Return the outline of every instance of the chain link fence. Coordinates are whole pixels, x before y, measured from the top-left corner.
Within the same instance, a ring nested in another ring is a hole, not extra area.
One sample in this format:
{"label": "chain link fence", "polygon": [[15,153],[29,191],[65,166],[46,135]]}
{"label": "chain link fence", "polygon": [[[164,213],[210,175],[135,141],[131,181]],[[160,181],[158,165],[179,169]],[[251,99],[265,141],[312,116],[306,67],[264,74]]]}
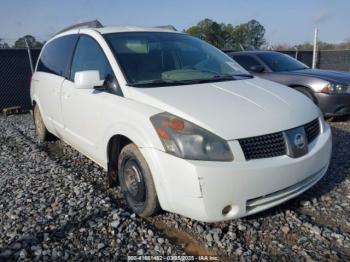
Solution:
{"label": "chain link fence", "polygon": [[[31,72],[29,60],[28,53],[26,49],[0,49],[0,112],[5,108],[12,107],[19,107],[22,109],[26,110],[31,108],[30,97],[30,86]],[[41,49],[32,49],[31,54],[34,65],[35,65],[37,59]]]}
{"label": "chain link fence", "polygon": [[[18,106],[22,109],[26,110],[31,108],[30,97],[30,85],[31,73],[27,49],[0,49],[0,111],[5,108]],[[350,50],[337,50],[335,51],[318,51],[318,57],[317,68],[345,71],[350,72]],[[293,57],[311,67],[312,63],[312,51],[286,51],[279,51]],[[34,65],[35,64],[41,49],[32,49],[31,53]]]}
{"label": "chain link fence", "polygon": [[[350,50],[332,50],[328,51],[318,51],[317,57],[317,62],[316,67],[320,69],[324,69],[335,70],[350,72]],[[312,62],[313,52],[311,51],[278,51],[287,54],[297,59],[310,67],[312,66]]]}

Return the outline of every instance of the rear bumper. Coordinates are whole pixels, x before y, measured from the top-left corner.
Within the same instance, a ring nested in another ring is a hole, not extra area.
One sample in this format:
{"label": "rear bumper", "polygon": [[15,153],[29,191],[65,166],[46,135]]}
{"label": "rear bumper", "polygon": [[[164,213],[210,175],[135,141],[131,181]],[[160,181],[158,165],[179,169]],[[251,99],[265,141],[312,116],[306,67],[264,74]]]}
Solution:
{"label": "rear bumper", "polygon": [[[285,156],[247,161],[238,159],[228,162],[187,161],[154,149],[145,148],[141,150],[147,161],[154,177],[160,202],[163,209],[202,221],[211,222],[228,220],[253,214],[279,204],[300,194],[315,184],[326,173],[330,160],[332,145],[330,126],[326,125],[325,129],[309,146],[309,154],[295,159]],[[227,214],[223,214],[223,209],[229,205],[230,210]],[[234,154],[238,152],[238,148],[232,148]],[[231,147],[236,147],[237,143],[231,143]]]}
{"label": "rear bumper", "polygon": [[331,95],[320,93],[316,93],[315,95],[317,99],[319,107],[321,109],[325,116],[336,116],[349,115],[350,113],[350,94],[338,95]]}

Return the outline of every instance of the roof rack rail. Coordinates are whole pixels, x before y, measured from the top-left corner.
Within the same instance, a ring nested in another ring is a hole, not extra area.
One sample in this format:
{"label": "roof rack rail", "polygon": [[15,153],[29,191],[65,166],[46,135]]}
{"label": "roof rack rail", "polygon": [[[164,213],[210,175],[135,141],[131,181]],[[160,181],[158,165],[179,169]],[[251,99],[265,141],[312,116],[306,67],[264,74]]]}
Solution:
{"label": "roof rack rail", "polygon": [[168,29],[168,30],[177,31],[177,29],[172,25],[163,25],[159,26],[155,26],[155,28]]}
{"label": "roof rack rail", "polygon": [[57,35],[66,31],[74,29],[85,28],[101,28],[104,26],[97,20],[92,20],[94,21],[90,21],[77,24],[70,26],[62,30],[55,34]]}

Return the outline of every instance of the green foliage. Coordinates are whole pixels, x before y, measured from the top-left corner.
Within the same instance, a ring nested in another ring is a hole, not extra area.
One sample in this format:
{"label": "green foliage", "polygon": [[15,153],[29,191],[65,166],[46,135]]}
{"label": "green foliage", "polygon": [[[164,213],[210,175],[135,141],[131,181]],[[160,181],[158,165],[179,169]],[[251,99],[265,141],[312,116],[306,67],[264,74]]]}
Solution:
{"label": "green foliage", "polygon": [[23,36],[25,37],[21,37],[17,40],[16,41],[13,47],[14,48],[25,48],[27,47],[25,42],[25,38],[26,39],[30,48],[40,48],[44,45],[42,43],[36,40],[34,36],[28,35]]}
{"label": "green foliage", "polygon": [[[350,38],[339,43],[330,43],[319,41],[318,44],[318,50],[320,51],[333,50],[349,50],[350,48]],[[291,50],[295,51],[296,49],[302,51],[312,51],[313,49],[313,44],[309,43],[310,42],[305,42],[305,43],[292,46],[287,44],[281,44],[273,47],[274,50]]]}
{"label": "green foliage", "polygon": [[213,45],[219,47],[223,45],[225,40],[225,25],[223,24],[219,24],[216,22],[209,19],[205,19],[201,21],[195,26],[193,26],[186,30],[188,34],[192,35],[204,40]]}
{"label": "green foliage", "polygon": [[235,26],[231,24],[218,23],[207,18],[198,23],[198,24],[187,29],[185,32],[191,35],[199,38],[206,41],[211,44],[221,49],[235,49],[239,50],[244,49],[259,49],[266,42],[264,37],[265,33],[265,29],[258,21],[254,20]]}
{"label": "green foliage", "polygon": [[4,40],[0,38],[0,48],[10,48],[8,44],[7,43],[3,41]]}

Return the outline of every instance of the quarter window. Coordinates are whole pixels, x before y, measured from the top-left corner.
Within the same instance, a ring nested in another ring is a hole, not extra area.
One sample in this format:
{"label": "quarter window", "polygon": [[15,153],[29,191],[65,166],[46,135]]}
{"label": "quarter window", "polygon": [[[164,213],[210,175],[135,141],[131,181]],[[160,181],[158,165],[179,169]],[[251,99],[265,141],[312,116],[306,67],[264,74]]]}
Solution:
{"label": "quarter window", "polygon": [[68,36],[63,36],[53,40],[46,45],[40,57],[37,68],[37,71],[49,73],[58,75],[63,77],[68,78],[69,74],[69,66],[73,52],[78,36],[76,35],[66,35]]}
{"label": "quarter window", "polygon": [[82,35],[84,36],[80,36],[72,62],[70,79],[74,80],[75,73],[80,71],[95,70],[99,71],[100,76],[100,80],[105,80],[108,75],[114,75],[110,65],[106,57],[98,43],[90,37]]}

